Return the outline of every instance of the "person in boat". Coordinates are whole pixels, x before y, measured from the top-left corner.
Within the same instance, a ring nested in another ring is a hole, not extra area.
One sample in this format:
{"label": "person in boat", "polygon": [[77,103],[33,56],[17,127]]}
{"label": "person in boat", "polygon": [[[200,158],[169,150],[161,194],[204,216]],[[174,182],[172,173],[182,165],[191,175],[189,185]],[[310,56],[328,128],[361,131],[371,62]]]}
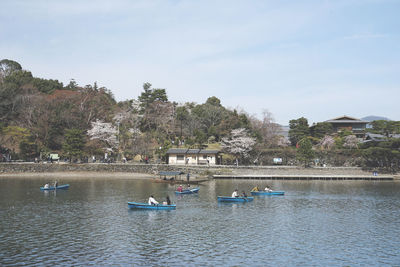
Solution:
{"label": "person in boat", "polygon": [[181,184],[177,189],[178,192],[182,192],[183,190],[183,188]]}
{"label": "person in boat", "polygon": [[238,190],[239,189],[234,189],[236,190],[232,193],[232,197],[239,197]]}
{"label": "person in boat", "polygon": [[264,190],[264,191],[268,192],[272,192],[273,191],[270,187],[266,186]]}
{"label": "person in boat", "polygon": [[242,191],[242,197],[247,197],[247,193],[246,195],[245,191]]}
{"label": "person in boat", "polygon": [[148,204],[151,205],[156,205],[160,203],[158,202],[154,199],[153,195],[151,195],[148,201]]}
{"label": "person in boat", "polygon": [[191,188],[190,189],[190,184],[187,184],[187,189],[190,190]]}
{"label": "person in boat", "polygon": [[171,205],[171,201],[168,195],[166,198],[166,201],[163,202],[164,205]]}
{"label": "person in boat", "polygon": [[49,184],[47,182],[44,186],[45,189],[48,189],[49,188]]}
{"label": "person in boat", "polygon": [[58,184],[58,183],[57,179],[54,183],[54,187],[57,188]]}
{"label": "person in boat", "polygon": [[251,191],[259,192],[257,191],[259,191],[259,187],[257,186],[255,186]]}

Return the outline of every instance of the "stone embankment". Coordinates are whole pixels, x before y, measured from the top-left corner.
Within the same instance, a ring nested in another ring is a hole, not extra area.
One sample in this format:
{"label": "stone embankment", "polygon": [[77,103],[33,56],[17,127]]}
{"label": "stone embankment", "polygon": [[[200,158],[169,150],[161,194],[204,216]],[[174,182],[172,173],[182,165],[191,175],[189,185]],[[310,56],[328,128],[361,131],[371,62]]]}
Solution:
{"label": "stone embankment", "polygon": [[[273,179],[275,177],[366,177],[371,177],[373,173],[364,171],[360,168],[356,167],[321,167],[305,168],[293,166],[229,166],[225,165],[211,166],[176,165],[158,164],[147,164],[115,163],[108,164],[106,163],[91,163],[79,164],[57,163],[0,163],[0,174],[4,174],[11,173],[15,174],[22,173],[40,173],[63,172],[90,172],[113,173],[138,173],[156,175],[161,171],[180,171],[184,173],[190,173],[192,178],[199,177],[217,178],[220,176],[227,178]],[[376,177],[387,177],[397,179],[398,176],[380,174]]]}

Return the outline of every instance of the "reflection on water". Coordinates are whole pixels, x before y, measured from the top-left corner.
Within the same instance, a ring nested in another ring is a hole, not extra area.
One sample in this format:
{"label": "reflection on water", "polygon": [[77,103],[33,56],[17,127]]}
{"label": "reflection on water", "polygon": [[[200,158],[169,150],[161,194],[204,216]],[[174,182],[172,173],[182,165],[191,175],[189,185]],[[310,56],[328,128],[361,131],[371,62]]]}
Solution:
{"label": "reflection on water", "polygon": [[[400,260],[397,251],[400,244],[400,183],[392,182],[312,181],[214,181],[201,186],[198,194],[188,195],[174,195],[175,187],[167,184],[152,183],[145,180],[65,179],[71,186],[69,190],[49,191],[40,191],[39,187],[45,183],[45,179],[2,179],[0,181],[0,265],[10,266],[33,265],[104,265],[167,266],[198,265],[207,266],[225,265],[332,266],[353,266],[357,265],[378,266],[399,266]],[[230,196],[235,188],[248,191],[257,184],[262,188],[268,185],[285,192],[285,196],[261,196],[248,203],[217,203],[217,195]],[[128,210],[127,201],[146,202],[151,193],[161,203],[168,194],[178,209],[169,211],[141,210]]]}

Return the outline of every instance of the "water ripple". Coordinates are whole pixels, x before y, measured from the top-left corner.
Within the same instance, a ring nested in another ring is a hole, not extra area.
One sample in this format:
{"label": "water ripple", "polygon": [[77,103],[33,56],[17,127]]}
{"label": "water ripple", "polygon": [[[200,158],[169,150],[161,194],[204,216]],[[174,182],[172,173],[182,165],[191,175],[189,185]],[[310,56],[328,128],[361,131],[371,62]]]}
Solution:
{"label": "water ripple", "polygon": [[[112,265],[157,266],[237,266],[241,265],[262,266],[268,265],[295,266],[398,266],[400,262],[397,250],[400,244],[400,207],[399,184],[342,183],[310,182],[274,183],[274,187],[287,191],[284,197],[257,197],[252,203],[230,204],[218,204],[215,196],[230,194],[233,188],[252,188],[252,181],[219,181],[202,186],[198,195],[178,196],[173,195],[174,188],[168,185],[154,184],[144,181],[94,181],[89,179],[75,182],[67,192],[45,193],[36,190],[42,181],[29,180],[20,185],[17,181],[0,180],[0,266],[42,265],[75,266],[108,266]],[[168,193],[178,208],[172,211],[136,211],[128,209],[126,201],[146,201],[149,194],[155,194],[157,199],[162,200]]]}

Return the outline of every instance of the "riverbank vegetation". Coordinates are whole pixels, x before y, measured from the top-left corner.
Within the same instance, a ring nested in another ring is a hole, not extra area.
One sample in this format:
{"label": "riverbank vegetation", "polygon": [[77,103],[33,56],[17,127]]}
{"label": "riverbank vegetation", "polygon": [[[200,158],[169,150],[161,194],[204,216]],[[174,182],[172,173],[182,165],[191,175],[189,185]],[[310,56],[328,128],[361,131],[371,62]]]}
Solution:
{"label": "riverbank vegetation", "polygon": [[201,148],[219,149],[224,152],[222,164],[242,164],[271,165],[276,157],[283,160],[278,164],[299,165],[363,166],[370,168],[378,168],[393,172],[398,171],[400,159],[400,123],[396,121],[374,121],[368,131],[385,137],[380,139],[367,142],[353,135],[351,131],[334,132],[330,123],[319,123],[310,127],[306,118],[293,119],[289,123],[290,130],[287,136],[282,130],[282,127],[275,122],[272,114],[266,110],[259,117],[247,114],[244,110],[225,108],[217,97],[211,96],[203,103],[186,102],[178,103],[169,99],[166,89],[153,87],[149,82],[144,83],[141,94],[125,101],[116,101],[111,90],[95,83],[81,87],[73,79],[66,85],[56,80],[34,77],[30,71],[24,70],[19,63],[11,60],[0,60],[0,160],[53,160],[55,155],[72,162],[91,161],[141,161],[148,160],[161,163],[166,161],[166,151],[172,147]]}

